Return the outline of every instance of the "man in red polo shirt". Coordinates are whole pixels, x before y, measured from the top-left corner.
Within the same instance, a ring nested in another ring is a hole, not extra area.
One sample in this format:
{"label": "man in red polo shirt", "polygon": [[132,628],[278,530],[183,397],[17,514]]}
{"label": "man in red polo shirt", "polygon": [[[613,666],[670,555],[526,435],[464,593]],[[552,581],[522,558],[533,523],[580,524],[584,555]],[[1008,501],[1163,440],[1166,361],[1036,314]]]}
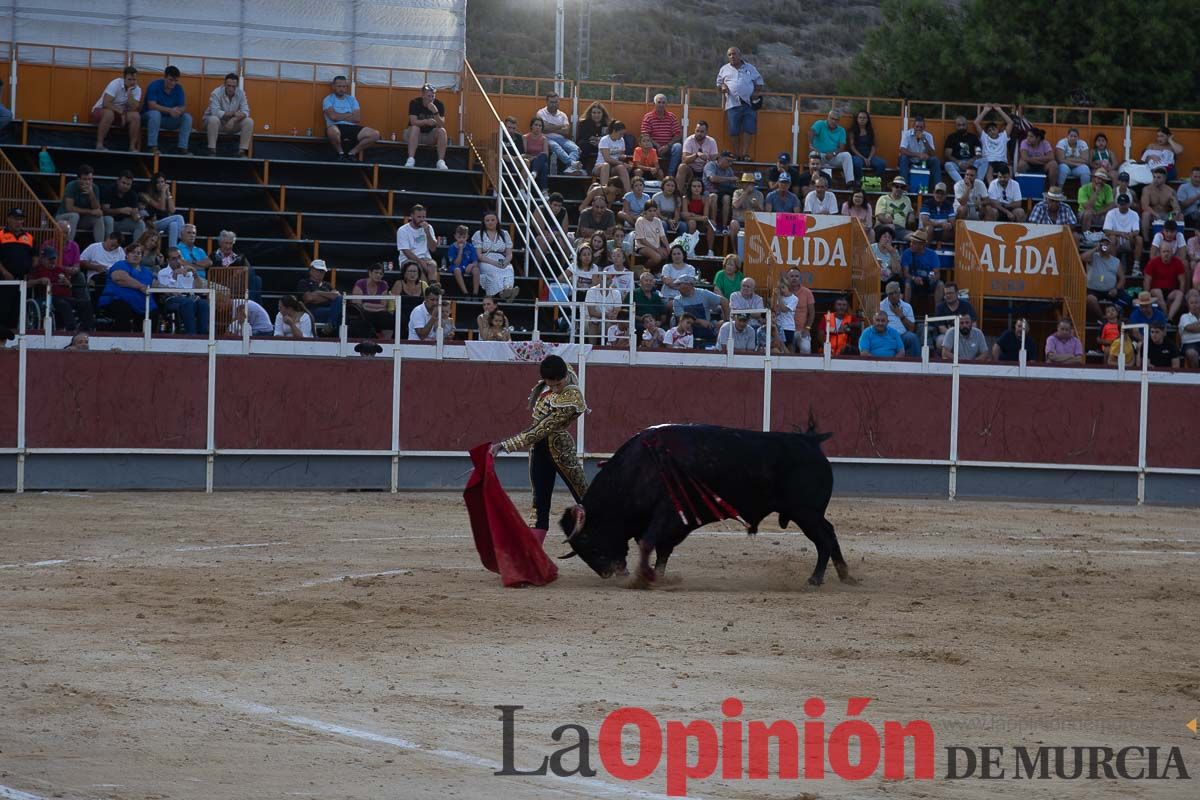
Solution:
{"label": "man in red polo shirt", "polygon": [[1145,285],[1160,308],[1166,309],[1168,320],[1175,320],[1183,305],[1186,288],[1186,267],[1175,251],[1175,245],[1164,240],[1159,255],[1151,259],[1144,267]]}
{"label": "man in red polo shirt", "polygon": [[[24,281],[32,268],[34,245],[32,233],[24,229],[24,212],[22,208],[16,207],[8,211],[6,227],[0,228],[0,280],[10,281],[15,280]],[[19,287],[0,287],[0,325],[15,330],[19,324],[20,305]]]}
{"label": "man in red polo shirt", "polygon": [[678,117],[667,109],[667,97],[661,93],[654,96],[654,108],[642,117],[640,133],[649,134],[657,149],[660,162],[668,161],[668,168],[664,175],[674,176],[681,160],[682,146],[682,128]]}

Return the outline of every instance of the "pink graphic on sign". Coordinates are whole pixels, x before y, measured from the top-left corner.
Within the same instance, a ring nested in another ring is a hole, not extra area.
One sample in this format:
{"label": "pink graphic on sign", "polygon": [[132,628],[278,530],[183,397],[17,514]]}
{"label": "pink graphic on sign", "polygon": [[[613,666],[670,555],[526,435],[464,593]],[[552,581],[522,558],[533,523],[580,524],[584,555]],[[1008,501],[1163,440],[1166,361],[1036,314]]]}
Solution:
{"label": "pink graphic on sign", "polygon": [[804,237],[806,234],[806,215],[802,214],[788,213],[776,213],[776,236],[781,237]]}

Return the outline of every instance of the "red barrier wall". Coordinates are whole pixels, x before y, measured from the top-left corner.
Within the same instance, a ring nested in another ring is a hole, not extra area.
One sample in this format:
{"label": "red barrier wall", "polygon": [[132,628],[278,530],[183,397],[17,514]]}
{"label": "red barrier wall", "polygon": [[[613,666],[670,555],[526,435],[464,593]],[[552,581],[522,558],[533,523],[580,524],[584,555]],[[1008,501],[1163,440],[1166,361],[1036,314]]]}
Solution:
{"label": "red barrier wall", "polygon": [[1139,386],[1135,385],[1104,384],[1046,380],[964,377],[961,382],[958,456],[962,460],[972,460],[1137,466]]}
{"label": "red barrier wall", "polygon": [[1200,449],[1196,445],[1196,432],[1200,424],[1200,388],[1192,386],[1160,386],[1150,385],[1149,390],[1149,405],[1147,443],[1147,465],[1154,467],[1200,468]]}
{"label": "red barrier wall", "polygon": [[28,353],[29,379],[27,383],[27,447],[70,448],[202,448],[206,447],[206,402],[207,356],[197,355],[103,352],[32,351]]}
{"label": "red barrier wall", "polygon": [[16,349],[8,349],[0,350],[0,447],[15,447],[17,440],[17,416],[18,396],[17,383],[19,375],[19,357]]}
{"label": "red barrier wall", "polygon": [[415,360],[402,363],[400,439],[403,450],[438,450],[465,451],[484,441],[497,441],[523,430],[531,422],[527,403],[529,392],[539,379],[537,365],[471,362],[453,363]]}

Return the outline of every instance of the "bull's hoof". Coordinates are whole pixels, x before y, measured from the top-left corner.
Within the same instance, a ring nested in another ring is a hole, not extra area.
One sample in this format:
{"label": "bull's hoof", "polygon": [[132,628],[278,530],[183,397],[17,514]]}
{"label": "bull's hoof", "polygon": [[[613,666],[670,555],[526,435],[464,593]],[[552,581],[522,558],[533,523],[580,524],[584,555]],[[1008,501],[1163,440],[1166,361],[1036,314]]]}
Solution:
{"label": "bull's hoof", "polygon": [[629,589],[643,590],[652,588],[655,581],[654,573],[637,570],[626,583],[625,587]]}
{"label": "bull's hoof", "polygon": [[818,587],[822,585],[824,581],[823,577],[815,574],[808,579],[807,583],[811,586]]}

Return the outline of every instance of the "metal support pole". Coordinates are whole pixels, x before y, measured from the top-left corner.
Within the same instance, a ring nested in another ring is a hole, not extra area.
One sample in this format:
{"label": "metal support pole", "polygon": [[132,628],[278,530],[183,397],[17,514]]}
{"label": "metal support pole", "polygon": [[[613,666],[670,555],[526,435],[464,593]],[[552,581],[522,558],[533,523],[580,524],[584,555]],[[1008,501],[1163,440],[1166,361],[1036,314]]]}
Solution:
{"label": "metal support pole", "polygon": [[961,336],[955,329],[953,354],[951,410],[950,421],[950,448],[949,457],[950,461],[949,484],[949,500],[955,501],[957,492],[958,436],[959,422],[960,380],[960,363],[959,356]]}
{"label": "metal support pole", "polygon": [[[1146,455],[1148,432],[1149,376],[1148,368],[1149,364],[1146,350],[1150,334],[1150,326],[1146,322],[1137,324],[1123,324],[1121,333],[1123,346],[1124,330],[1135,327],[1142,331],[1141,368],[1139,394],[1138,480],[1137,501],[1138,506],[1145,504],[1145,483],[1147,463]],[[1119,346],[1118,366],[1123,378],[1125,347]]]}
{"label": "metal support pole", "polygon": [[144,296],[144,314],[142,327],[143,331],[143,351],[149,351],[150,349],[152,330],[150,314],[150,293],[149,289]]}
{"label": "metal support pole", "polygon": [[[395,494],[398,490],[398,470],[400,446],[401,375],[402,367],[401,348],[397,340],[393,339],[392,410],[392,419],[390,487],[391,493]],[[397,326],[393,335],[395,336],[399,330]]]}
{"label": "metal support pole", "polygon": [[[586,374],[587,354],[585,344],[581,341],[578,352],[577,375],[580,391],[586,399]],[[577,454],[582,461],[585,450],[585,422],[586,414],[580,414],[577,418],[576,426],[577,440],[576,444]]]}
{"label": "metal support pole", "polygon": [[774,342],[771,335],[772,309],[767,309],[766,316],[766,332],[764,352],[763,399],[763,411],[762,428],[764,432],[770,431],[771,427],[772,381],[773,364],[772,355],[772,346]]}
{"label": "metal support pole", "polygon": [[561,97],[564,87],[564,48],[565,0],[557,0],[555,16],[555,92]]}
{"label": "metal support pole", "polygon": [[27,343],[25,334],[26,320],[27,286],[23,280],[18,286],[20,298],[18,353],[18,386],[17,409],[17,458],[16,493],[24,493],[24,483],[26,436],[26,398],[28,371]]}

